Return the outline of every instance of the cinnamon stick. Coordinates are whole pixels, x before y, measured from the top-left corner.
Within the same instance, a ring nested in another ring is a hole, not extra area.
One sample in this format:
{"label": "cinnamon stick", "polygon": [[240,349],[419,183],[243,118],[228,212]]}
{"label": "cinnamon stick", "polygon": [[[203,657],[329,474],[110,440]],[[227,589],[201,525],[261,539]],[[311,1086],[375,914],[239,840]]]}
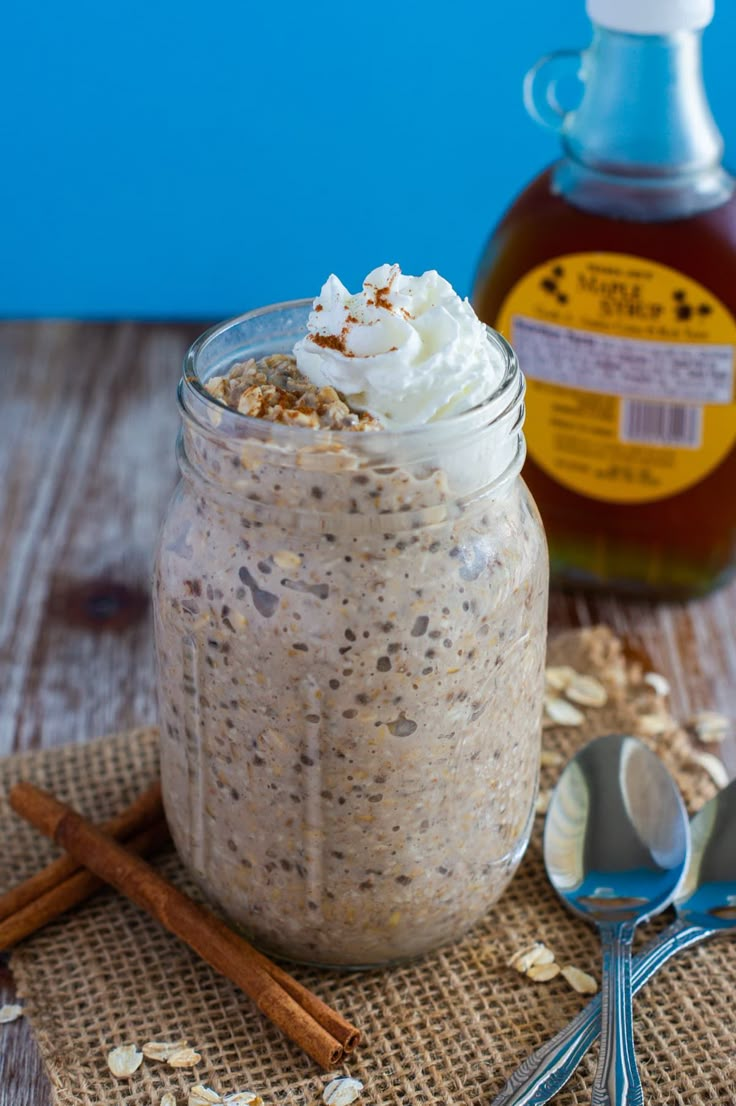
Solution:
{"label": "cinnamon stick", "polygon": [[[84,869],[79,869],[70,876],[0,922],[0,951],[9,949],[70,909],[84,901],[103,886],[106,882]],[[162,819],[126,841],[125,848],[141,856],[157,850],[170,839],[166,822]]]}
{"label": "cinnamon stick", "polygon": [[[217,918],[164,879],[147,864],[51,795],[28,783],[19,783],[11,790],[10,799],[13,809],[64,848],[77,860],[140,906],[193,949],[212,967],[244,990],[266,1016],[325,1069],[335,1068],[345,1054],[344,1044],[316,1019],[314,1002],[307,1010],[295,996],[302,990],[293,979],[288,991],[282,979],[274,978],[282,973],[247,942],[229,929]],[[351,1027],[351,1042],[358,1031]]]}
{"label": "cinnamon stick", "polygon": [[[0,897],[0,922],[19,912],[73,875],[82,866],[68,854],[54,861],[35,874]],[[103,830],[112,837],[122,840],[163,818],[163,807],[160,781],[156,780],[126,809],[102,825]],[[0,939],[0,948],[5,947]]]}
{"label": "cinnamon stick", "polygon": [[[360,1042],[360,1031],[337,1012],[330,1007],[275,963],[251,946],[254,958],[272,977],[293,998],[341,1044],[346,1054],[351,1053]],[[225,937],[235,937],[236,941],[241,939],[222,920],[213,915],[213,920]]]}

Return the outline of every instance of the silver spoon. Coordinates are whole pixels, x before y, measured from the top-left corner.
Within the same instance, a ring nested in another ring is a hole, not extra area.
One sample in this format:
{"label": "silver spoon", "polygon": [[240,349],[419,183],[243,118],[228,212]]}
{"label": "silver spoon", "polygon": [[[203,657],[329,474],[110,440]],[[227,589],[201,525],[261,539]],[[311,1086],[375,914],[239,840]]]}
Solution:
{"label": "silver spoon", "polygon": [[[635,957],[632,963],[632,987],[635,995],[675,953],[715,935],[733,935],[736,931],[736,780],[706,804],[691,822],[692,850],[684,878],[678,889],[674,903],[678,918]],[[493,1101],[492,1106],[543,1106],[565,1085],[601,1031],[600,1015],[601,1001],[599,996],[589,1002],[567,1026],[528,1057],[514,1073],[498,1096]]]}
{"label": "silver spoon", "polygon": [[567,765],[552,796],[545,825],[544,844],[545,864],[551,883],[569,909],[598,926],[603,949],[601,1050],[592,1091],[592,1106],[643,1106],[643,1094],[634,1051],[632,1006],[631,945],[636,925],[664,909],[673,897],[684,872],[689,853],[689,831],[686,810],[675,783],[663,763],[646,746],[632,736],[612,734],[591,741]]}

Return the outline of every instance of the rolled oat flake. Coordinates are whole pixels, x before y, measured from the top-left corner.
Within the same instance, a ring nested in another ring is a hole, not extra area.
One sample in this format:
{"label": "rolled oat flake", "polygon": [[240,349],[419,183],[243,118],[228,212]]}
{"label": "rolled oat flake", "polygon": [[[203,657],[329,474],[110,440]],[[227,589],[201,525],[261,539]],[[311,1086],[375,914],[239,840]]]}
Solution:
{"label": "rolled oat flake", "polygon": [[108,1066],[113,1075],[119,1079],[130,1078],[140,1066],[143,1060],[143,1053],[137,1049],[135,1043],[116,1047],[108,1053],[107,1060]]}
{"label": "rolled oat flake", "polygon": [[211,1088],[202,1084],[198,1084],[191,1087],[188,1097],[188,1106],[221,1106],[223,1100],[220,1095]]}
{"label": "rolled oat flake", "polygon": [[361,1081],[350,1077],[340,1077],[327,1084],[323,1091],[323,1102],[328,1106],[350,1106],[362,1093],[364,1086]]}
{"label": "rolled oat flake", "polygon": [[188,1042],[183,1039],[175,1041],[152,1041],[144,1043],[141,1050],[144,1056],[148,1059],[165,1062],[175,1053],[187,1047]]}
{"label": "rolled oat flake", "polygon": [[167,1062],[170,1067],[175,1068],[187,1068],[195,1066],[201,1059],[201,1055],[193,1049],[187,1046],[174,1050],[167,1058]]}

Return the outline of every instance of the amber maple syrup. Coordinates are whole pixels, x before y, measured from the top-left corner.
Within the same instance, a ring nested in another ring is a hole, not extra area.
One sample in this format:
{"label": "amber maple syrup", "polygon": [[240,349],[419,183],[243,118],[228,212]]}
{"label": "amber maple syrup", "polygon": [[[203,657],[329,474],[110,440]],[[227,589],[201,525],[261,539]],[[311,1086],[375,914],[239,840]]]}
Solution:
{"label": "amber maple syrup", "polygon": [[[528,382],[526,479],[540,508],[549,539],[554,580],[563,584],[586,584],[633,592],[683,597],[706,592],[729,577],[736,561],[736,406],[734,402],[734,350],[736,346],[736,204],[732,179],[721,167],[722,143],[709,112],[700,80],[700,26],[639,34],[597,24],[594,40],[582,63],[586,85],[581,107],[564,118],[549,95],[537,114],[560,114],[565,158],[536,179],[516,200],[490,239],[477,274],[473,298],[480,317],[503,331],[516,347]],[[604,17],[613,0],[588,0],[590,9]],[[632,85],[644,99],[636,118],[632,118]],[[662,0],[639,0],[639,9],[650,6],[656,19]],[[528,100],[538,96],[538,72],[527,85]],[[691,0],[700,23],[709,0]],[[674,107],[674,88],[682,115]]]}

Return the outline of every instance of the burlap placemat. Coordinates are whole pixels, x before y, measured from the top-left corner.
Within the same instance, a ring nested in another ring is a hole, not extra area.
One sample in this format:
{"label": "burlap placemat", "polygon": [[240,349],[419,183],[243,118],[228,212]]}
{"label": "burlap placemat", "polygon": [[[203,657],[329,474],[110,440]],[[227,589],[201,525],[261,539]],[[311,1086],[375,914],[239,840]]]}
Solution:
{"label": "burlap placemat", "polygon": [[[163,1090],[173,1090],[182,1104],[192,1083],[205,1082],[221,1092],[254,1089],[268,1102],[304,1106],[319,1102],[327,1077],[265,1021],[241,992],[215,973],[134,906],[112,892],[105,892],[18,947],[10,961],[60,1106],[158,1106]],[[596,934],[564,910],[545,880],[540,850],[542,818],[538,818],[531,844],[517,877],[492,913],[462,941],[412,965],[389,970],[347,974],[295,969],[296,976],[364,1029],[364,1043],[344,1070],[365,1082],[361,1105],[488,1103],[521,1059],[573,1016],[585,1001],[562,978],[535,984],[505,965],[515,950],[541,939],[565,962],[599,974]],[[727,940],[682,953],[640,994],[635,1007],[637,1044],[647,1103],[728,1103],[736,1098],[736,1014],[732,952]],[[5,796],[18,778],[31,778],[100,821],[128,803],[156,775],[156,732],[141,730],[92,743],[12,758],[0,764],[0,891],[29,875],[54,855],[54,848],[10,812]],[[641,683],[641,665],[627,657],[611,632],[601,628],[562,636],[550,645],[550,661],[600,676],[610,692],[607,706],[588,711],[584,727],[545,730],[544,747],[568,756],[585,740],[608,731],[638,732],[638,717],[661,708],[652,689]],[[126,1084],[115,1080],[106,1066],[107,1050],[122,1043],[183,1037],[196,1046],[204,1058],[194,1071],[176,1072],[148,1060]],[[678,730],[650,740],[676,774],[689,806],[694,810],[715,790],[707,775],[691,760],[689,740]],[[594,1052],[556,1100],[561,1106],[589,1103]],[[162,872],[192,892],[174,855],[160,860]],[[559,768],[543,769],[543,791],[553,784]]]}

